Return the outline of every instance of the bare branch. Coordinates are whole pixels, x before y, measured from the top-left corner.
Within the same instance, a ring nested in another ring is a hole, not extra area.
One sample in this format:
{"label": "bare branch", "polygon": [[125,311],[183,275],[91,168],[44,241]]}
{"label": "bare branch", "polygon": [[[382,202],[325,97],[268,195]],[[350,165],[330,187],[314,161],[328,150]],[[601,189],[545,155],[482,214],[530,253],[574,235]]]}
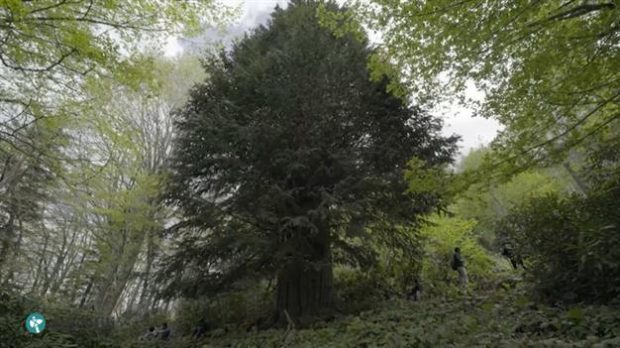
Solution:
{"label": "bare branch", "polygon": [[59,7],[67,3],[67,0],[63,0],[59,2],[45,7],[35,9],[29,12],[29,14],[32,14],[49,10]]}
{"label": "bare branch", "polygon": [[[595,114],[602,108],[619,97],[620,93],[618,93],[611,97],[607,99],[602,102],[572,125],[563,131],[556,135],[544,141],[524,149],[520,151],[516,154],[511,156],[507,156],[504,160],[494,163],[494,167],[498,166],[505,163],[515,161],[519,156],[524,155],[534,150],[539,149],[556,141],[562,138],[588,120],[591,116]],[[616,115],[612,119],[616,118]]]}
{"label": "bare branch", "polygon": [[0,176],[0,182],[2,182],[4,180],[7,169],[12,158],[12,155],[9,154],[6,159],[3,168],[2,173]]}
{"label": "bare branch", "polygon": [[69,52],[62,54],[60,58],[55,62],[44,68],[28,68],[10,64],[4,58],[2,54],[0,54],[0,62],[6,67],[10,69],[26,72],[47,72],[51,70],[55,67],[63,63],[65,59],[77,51],[77,49],[73,48]]}

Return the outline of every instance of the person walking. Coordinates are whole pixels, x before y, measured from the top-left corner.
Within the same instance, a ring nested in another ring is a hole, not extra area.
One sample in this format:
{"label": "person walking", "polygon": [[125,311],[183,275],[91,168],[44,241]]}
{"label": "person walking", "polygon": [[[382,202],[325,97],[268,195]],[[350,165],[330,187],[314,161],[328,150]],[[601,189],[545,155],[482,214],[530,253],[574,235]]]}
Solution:
{"label": "person walking", "polygon": [[467,272],[465,266],[465,262],[462,255],[461,256],[461,251],[459,247],[455,247],[452,259],[452,269],[458,272],[459,285],[462,287],[466,286],[468,282],[468,277]]}

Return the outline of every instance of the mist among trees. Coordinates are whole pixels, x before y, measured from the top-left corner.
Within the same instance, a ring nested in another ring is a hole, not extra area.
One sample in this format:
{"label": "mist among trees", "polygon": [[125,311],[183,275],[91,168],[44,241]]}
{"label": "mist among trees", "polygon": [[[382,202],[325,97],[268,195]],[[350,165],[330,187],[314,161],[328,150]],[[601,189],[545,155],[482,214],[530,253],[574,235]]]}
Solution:
{"label": "mist among trees", "polygon": [[[194,37],[206,28],[227,25],[239,11],[212,1],[0,1],[0,347],[217,347],[614,346],[620,344],[620,209],[619,5],[615,2],[400,1],[291,1],[285,8],[275,7],[268,22],[251,30],[230,45],[188,50],[173,58],[164,57],[160,47],[171,37]],[[503,128],[491,143],[464,153],[459,149],[460,134],[446,135],[436,105],[446,100],[457,101],[480,117],[498,120]],[[27,315],[41,312],[47,321],[43,333],[28,333]],[[472,100],[465,90],[472,85],[485,94],[483,100]],[[380,32],[381,42],[369,42],[368,32]]]}

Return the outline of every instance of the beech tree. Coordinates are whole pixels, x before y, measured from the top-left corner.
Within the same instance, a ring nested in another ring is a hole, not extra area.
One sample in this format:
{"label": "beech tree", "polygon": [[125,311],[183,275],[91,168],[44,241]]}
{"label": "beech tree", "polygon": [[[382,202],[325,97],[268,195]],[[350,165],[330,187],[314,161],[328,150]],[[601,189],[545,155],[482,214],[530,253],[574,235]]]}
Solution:
{"label": "beech tree", "polygon": [[[42,232],[43,238],[36,231],[43,231],[42,223],[50,186],[69,179],[66,175],[77,162],[89,161],[89,158],[75,157],[72,150],[77,122],[94,115],[91,111],[94,107],[91,92],[95,86],[113,81],[135,91],[155,81],[153,59],[144,54],[145,50],[165,41],[169,36],[197,33],[204,22],[220,23],[227,15],[225,6],[218,6],[212,1],[181,1],[139,0],[135,1],[63,0],[6,0],[0,2],[0,251],[0,280],[4,283],[24,283],[24,279],[17,279],[19,265],[16,255],[21,254],[20,247],[27,246],[28,237],[35,238],[46,255],[49,241],[60,240]],[[48,262],[44,257],[37,254],[40,263]]]}
{"label": "beech tree", "polygon": [[498,119],[505,128],[495,140],[492,147],[495,152],[492,163],[484,166],[487,179],[491,172],[511,175],[539,164],[547,165],[563,162],[575,157],[574,151],[584,151],[586,157],[599,148],[615,147],[619,127],[619,82],[620,60],[618,46],[620,41],[619,8],[617,1],[486,1],[461,1],[443,0],[421,1],[383,0],[361,1],[354,0],[346,2],[356,9],[345,16],[322,11],[323,23],[337,31],[348,30],[348,23],[358,21],[383,34],[382,49],[369,61],[374,69],[398,76],[402,89],[414,94],[421,100],[436,102],[438,96],[460,97],[466,100],[468,85],[472,83],[487,96],[481,104],[468,101],[482,117]]}
{"label": "beech tree", "polygon": [[104,80],[114,80],[135,89],[154,80],[152,59],[144,55],[145,48],[153,47],[164,42],[170,36],[196,34],[203,23],[221,23],[228,14],[227,7],[209,0],[199,1],[138,0],[134,1],[54,0],[20,1],[7,0],[0,2],[0,141],[0,151],[4,152],[5,147],[26,156],[51,155],[38,141],[28,138],[23,130],[35,123],[46,132],[56,132],[59,137],[71,121],[86,113],[90,102],[88,89]]}
{"label": "beech tree", "polygon": [[293,1],[286,10],[276,9],[269,23],[248,35],[230,50],[208,60],[206,81],[195,86],[188,103],[178,112],[176,124],[178,135],[173,155],[169,202],[182,210],[184,219],[170,230],[179,240],[177,252],[167,260],[168,294],[201,295],[235,285],[238,280],[250,277],[275,279],[276,319],[282,320],[284,310],[294,319],[310,315],[332,305],[332,267],[335,262],[346,262],[364,266],[374,259],[373,245],[381,245],[408,253],[415,253],[415,228],[423,220],[422,215],[440,206],[440,196],[434,192],[409,190],[403,175],[409,160],[416,156],[424,165],[440,167],[452,161],[458,137],[442,137],[440,120],[386,92],[389,79],[384,76],[379,82],[371,82],[366,62],[371,52],[366,39],[345,35],[339,38],[319,25],[316,16],[317,4],[305,1]]}

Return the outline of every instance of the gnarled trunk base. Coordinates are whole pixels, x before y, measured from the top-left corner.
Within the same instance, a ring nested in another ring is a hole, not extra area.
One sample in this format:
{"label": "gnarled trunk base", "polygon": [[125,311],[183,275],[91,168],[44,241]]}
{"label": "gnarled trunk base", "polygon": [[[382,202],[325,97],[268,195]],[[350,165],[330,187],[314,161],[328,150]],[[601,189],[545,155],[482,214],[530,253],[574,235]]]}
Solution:
{"label": "gnarled trunk base", "polygon": [[276,302],[276,322],[283,323],[287,323],[288,319],[284,313],[285,310],[293,321],[299,322],[299,319],[315,316],[324,310],[332,308],[332,287],[333,281],[332,264],[329,262],[324,262],[320,266],[316,266],[300,263],[291,264],[284,267],[280,272],[277,279]]}

